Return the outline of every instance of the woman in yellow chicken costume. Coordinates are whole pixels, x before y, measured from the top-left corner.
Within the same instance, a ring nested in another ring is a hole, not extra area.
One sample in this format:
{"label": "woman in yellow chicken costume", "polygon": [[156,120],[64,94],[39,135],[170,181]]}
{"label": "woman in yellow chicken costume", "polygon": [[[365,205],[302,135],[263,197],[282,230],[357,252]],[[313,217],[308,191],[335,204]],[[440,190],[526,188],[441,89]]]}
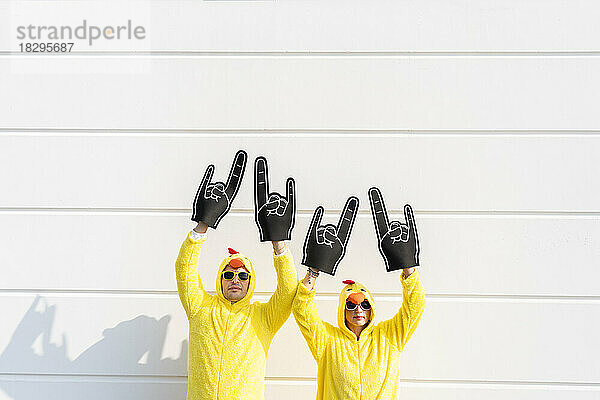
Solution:
{"label": "woman in yellow chicken costume", "polygon": [[337,327],[320,320],[315,303],[315,282],[320,270],[333,275],[344,254],[349,235],[358,209],[358,199],[347,202],[337,226],[329,225],[319,226],[323,211],[320,206],[316,211],[305,242],[303,263],[309,267],[306,277],[299,283],[292,310],[297,323],[318,366],[318,380],[317,399],[334,400],[389,400],[398,398],[399,364],[400,354],[419,323],[425,304],[425,293],[417,271],[419,247],[414,217],[410,206],[405,206],[406,224],[387,221],[387,214],[379,188],[370,188],[369,195],[380,249],[388,271],[403,269],[400,280],[403,288],[403,300],[399,312],[391,319],[375,324],[374,300],[366,287],[353,281],[344,281],[345,285],[339,297]]}
{"label": "woman in yellow chicken costume", "polygon": [[[257,219],[262,241],[271,241],[274,249],[273,259],[277,277],[277,288],[267,303],[251,302],[256,283],[256,275],[254,265],[248,258],[232,249],[217,270],[216,295],[209,294],[204,289],[198,275],[197,266],[199,256],[209,226],[214,228],[231,207],[231,202],[237,193],[245,168],[247,154],[241,150],[236,156],[227,183],[210,183],[214,167],[209,165],[195,198],[192,220],[199,223],[188,235],[182,245],[175,266],[179,296],[189,321],[189,331],[188,400],[236,400],[241,399],[264,400],[264,377],[267,353],[273,337],[290,315],[292,302],[297,288],[297,276],[292,257],[282,240],[289,240],[294,222],[294,180],[288,180],[288,197],[271,192],[266,202],[264,191],[267,187],[266,160],[257,161],[255,187],[259,196],[257,215],[263,213]],[[263,218],[271,210],[281,211],[268,214],[270,218]]]}

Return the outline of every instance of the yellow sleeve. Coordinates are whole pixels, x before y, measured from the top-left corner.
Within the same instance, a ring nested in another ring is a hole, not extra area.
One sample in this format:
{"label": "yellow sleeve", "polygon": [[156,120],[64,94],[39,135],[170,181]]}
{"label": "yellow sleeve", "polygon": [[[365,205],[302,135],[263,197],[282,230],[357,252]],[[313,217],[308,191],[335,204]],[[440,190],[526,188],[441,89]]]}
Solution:
{"label": "yellow sleeve", "polygon": [[301,332],[304,337],[315,360],[320,360],[325,350],[328,336],[327,329],[324,323],[320,318],[314,300],[316,291],[314,286],[310,292],[300,280],[297,285],[298,287],[292,308],[293,315]]}
{"label": "yellow sleeve", "polygon": [[203,288],[198,274],[197,267],[200,251],[205,240],[205,237],[198,240],[192,239],[189,232],[181,247],[175,264],[175,268],[178,291],[181,302],[189,319],[191,318],[199,311],[202,300],[209,295]]}
{"label": "yellow sleeve", "polygon": [[292,304],[296,291],[298,278],[293,259],[290,251],[286,245],[286,250],[283,254],[277,255],[273,252],[273,261],[277,276],[277,288],[263,309],[263,316],[266,324],[272,333],[276,333],[290,316]]}
{"label": "yellow sleeve", "polygon": [[381,323],[382,333],[401,351],[414,332],[418,325],[424,309],[425,303],[425,292],[419,276],[418,271],[415,270],[408,278],[404,278],[401,273],[401,280],[403,288],[403,295],[402,306],[396,315],[392,318]]}

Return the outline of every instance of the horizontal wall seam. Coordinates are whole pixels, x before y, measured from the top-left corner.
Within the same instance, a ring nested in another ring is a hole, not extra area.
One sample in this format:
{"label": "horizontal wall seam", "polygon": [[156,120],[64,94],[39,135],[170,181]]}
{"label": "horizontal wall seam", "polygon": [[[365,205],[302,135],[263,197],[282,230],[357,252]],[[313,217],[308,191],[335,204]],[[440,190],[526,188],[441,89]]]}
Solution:
{"label": "horizontal wall seam", "polygon": [[[459,301],[463,300],[474,301],[508,301],[512,302],[516,301],[543,302],[588,302],[593,303],[600,302],[600,295],[537,295],[533,294],[529,295],[517,294],[476,294],[454,293],[427,293],[427,298],[431,300],[448,301]],[[78,295],[135,296],[178,297],[177,290],[154,290],[132,289],[95,289],[75,288],[71,289],[57,288],[0,288],[0,294],[21,295],[44,295],[48,296],[57,295]],[[372,295],[378,298],[382,299],[401,300],[401,293],[378,292],[374,291]],[[317,292],[317,298],[337,300],[339,295],[337,292]],[[254,296],[268,298],[273,292],[255,291]],[[214,291],[207,292],[214,295]]]}
{"label": "horizontal wall seam", "polygon": [[[0,214],[9,215],[13,214],[20,215],[63,215],[67,214],[80,215],[143,215],[166,216],[187,216],[191,213],[191,209],[168,208],[118,207],[38,207],[32,206],[4,207],[0,206]],[[590,218],[595,219],[600,218],[600,211],[540,210],[425,210],[413,209],[415,214],[422,217],[463,217],[500,218],[504,217],[511,218],[558,218],[562,217],[573,218]],[[234,208],[227,215],[241,217],[254,217],[254,209]],[[296,209],[297,214],[304,215],[313,215],[314,209]],[[341,209],[326,209],[324,215],[338,215]],[[362,209],[358,211],[358,216],[371,216],[371,210]],[[387,213],[403,215],[403,210],[390,208]]]}
{"label": "horizontal wall seam", "polygon": [[547,381],[521,381],[499,380],[464,380],[458,379],[454,380],[450,379],[413,379],[399,378],[400,382],[420,384],[442,384],[446,385],[448,384],[471,385],[496,385],[519,386],[559,386],[582,387],[600,389],[600,383],[596,382],[589,382]]}
{"label": "horizontal wall seam", "polygon": [[[186,375],[154,375],[112,374],[62,373],[22,373],[0,372],[0,379],[19,380],[41,380],[46,379],[51,380],[71,379],[80,381],[83,380],[120,380],[145,381],[152,382],[158,380],[184,383],[188,381]],[[494,386],[498,385],[509,386],[540,386],[563,387],[577,387],[595,389],[600,389],[600,383],[594,382],[545,381],[522,381],[500,380],[444,379],[421,379],[399,378],[400,383],[423,385],[487,385]],[[266,383],[316,383],[316,377],[275,377],[265,376]]]}
{"label": "horizontal wall seam", "polygon": [[74,136],[121,137],[162,137],[166,138],[231,137],[240,137],[244,138],[253,137],[281,137],[285,138],[326,137],[377,138],[425,136],[458,137],[485,137],[489,136],[498,137],[540,137],[563,136],[567,137],[588,136],[600,136],[600,129],[456,129],[424,129],[402,128],[378,129],[358,128],[354,129],[344,128],[245,128],[115,128],[101,127],[97,128],[75,127],[0,127],[0,136],[11,136],[70,137]]}
{"label": "horizontal wall seam", "polygon": [[464,58],[465,57],[517,58],[566,57],[600,57],[600,50],[541,50],[537,51],[527,50],[473,51],[466,50],[426,51],[413,50],[405,51],[362,51],[358,50],[304,51],[247,51],[227,50],[223,51],[205,50],[126,50],[118,51],[112,50],[80,51],[76,50],[66,53],[38,54],[34,53],[8,50],[1,50],[0,57],[31,57],[35,58],[58,57],[123,57],[132,58],[141,57],[164,58],[182,57],[189,58],[311,58],[381,58],[414,57],[425,58],[448,57]]}

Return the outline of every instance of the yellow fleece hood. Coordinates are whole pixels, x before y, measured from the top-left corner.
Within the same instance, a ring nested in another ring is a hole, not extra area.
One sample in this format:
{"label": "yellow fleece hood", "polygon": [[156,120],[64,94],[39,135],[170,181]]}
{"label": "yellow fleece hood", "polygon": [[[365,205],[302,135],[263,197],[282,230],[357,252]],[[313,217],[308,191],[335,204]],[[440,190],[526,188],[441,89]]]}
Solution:
{"label": "yellow fleece hood", "polygon": [[371,310],[369,322],[361,334],[369,334],[373,327],[373,323],[375,316],[374,301],[368,289],[362,284],[349,280],[342,282],[347,284],[342,290],[339,296],[338,309],[338,326],[342,332],[352,339],[356,340],[355,334],[347,327],[345,319],[345,306],[349,296],[354,293],[363,294],[371,305]]}
{"label": "yellow fleece hood", "polygon": [[234,304],[238,307],[249,304],[254,293],[256,282],[256,273],[253,264],[249,258],[238,252],[231,254],[228,257],[224,258],[219,267],[216,279],[216,289],[217,297],[222,301],[229,303],[231,302],[225,298],[222,290],[221,277],[223,272],[231,260],[235,259],[239,259],[243,262],[245,267],[251,275],[247,293],[243,298]]}

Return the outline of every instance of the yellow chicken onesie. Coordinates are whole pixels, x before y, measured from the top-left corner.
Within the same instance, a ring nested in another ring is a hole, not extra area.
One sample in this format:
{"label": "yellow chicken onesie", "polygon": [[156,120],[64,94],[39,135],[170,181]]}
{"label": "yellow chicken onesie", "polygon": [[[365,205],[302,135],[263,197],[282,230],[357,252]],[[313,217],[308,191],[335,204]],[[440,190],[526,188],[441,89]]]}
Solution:
{"label": "yellow chicken onesie", "polygon": [[[217,274],[216,295],[211,295],[204,290],[196,269],[200,251],[205,239],[194,240],[189,233],[181,247],[176,263],[176,276],[179,295],[189,321],[189,370],[187,400],[264,399],[264,377],[267,352],[273,337],[290,315],[292,302],[297,288],[297,275],[289,248],[282,254],[273,256],[275,269],[277,274],[277,288],[267,303],[251,302],[256,282],[255,270],[250,260],[241,254],[233,254],[223,260]],[[250,270],[251,278],[246,296],[232,305],[224,296],[221,287],[221,274],[231,260],[239,257]]]}
{"label": "yellow chicken onesie", "polygon": [[[309,292],[302,282],[298,282],[298,287],[292,310],[297,323],[318,366],[318,380],[317,399],[334,400],[390,400],[398,398],[399,358],[404,346],[415,330],[422,315],[425,303],[425,294],[417,270],[408,277],[401,277],[403,289],[403,301],[399,312],[391,319],[374,324],[374,303],[370,292],[362,285],[358,283],[346,284],[339,297],[338,314],[338,328],[324,321],[319,318],[314,300],[315,287]],[[363,294],[372,306],[369,323],[361,333],[359,339],[345,324],[345,309],[346,299],[353,293]]]}

